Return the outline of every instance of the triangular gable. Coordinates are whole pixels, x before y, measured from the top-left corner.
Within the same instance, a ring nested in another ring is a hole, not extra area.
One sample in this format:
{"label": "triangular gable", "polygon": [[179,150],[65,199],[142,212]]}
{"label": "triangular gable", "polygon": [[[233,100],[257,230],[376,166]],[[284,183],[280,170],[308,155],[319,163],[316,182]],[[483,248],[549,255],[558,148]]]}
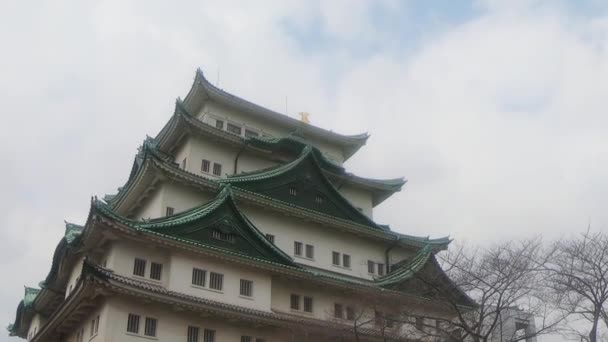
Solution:
{"label": "triangular gable", "polygon": [[221,249],[255,258],[288,265],[294,265],[294,260],[267,240],[264,236],[244,215],[238,208],[234,200],[230,186],[226,185],[221,190],[216,198],[209,203],[171,216],[145,221],[134,221],[119,216],[103,205],[97,204],[98,208],[115,219],[133,228],[152,232],[178,240]]}
{"label": "triangular gable", "polygon": [[242,175],[238,175],[221,180],[222,183],[228,183],[240,189],[246,190],[301,207],[367,226],[376,229],[383,230],[379,226],[349,202],[332,184],[323,173],[317,154],[317,150],[310,146],[306,146],[299,157],[293,161],[284,165]]}
{"label": "triangular gable", "polygon": [[386,275],[375,280],[375,285],[391,290],[419,295],[427,298],[442,299],[449,297],[451,301],[460,305],[474,306],[475,302],[465,293],[457,287],[441,268],[434,255],[432,245],[428,244],[419,250],[414,257]]}

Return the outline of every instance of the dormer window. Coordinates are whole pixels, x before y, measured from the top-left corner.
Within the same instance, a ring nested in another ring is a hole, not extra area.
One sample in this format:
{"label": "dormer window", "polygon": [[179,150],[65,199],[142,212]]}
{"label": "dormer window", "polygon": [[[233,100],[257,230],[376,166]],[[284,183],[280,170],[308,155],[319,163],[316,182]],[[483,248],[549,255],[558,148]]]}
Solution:
{"label": "dormer window", "polygon": [[235,242],[235,235],[233,234],[227,233],[217,230],[213,230],[212,233],[212,238],[222,241],[233,243]]}
{"label": "dormer window", "polygon": [[297,191],[296,187],[293,186],[289,188],[289,194],[293,196],[296,196],[297,195]]}
{"label": "dormer window", "polygon": [[242,128],[240,126],[230,123],[228,123],[227,126],[227,131],[233,134],[241,136],[242,132]]}
{"label": "dormer window", "polygon": [[245,137],[258,137],[259,135],[259,133],[255,131],[249,129],[245,129]]}
{"label": "dormer window", "polygon": [[214,163],[213,166],[213,175],[217,176],[221,176],[222,169],[222,165],[218,163]]}
{"label": "dormer window", "polygon": [[211,162],[209,160],[203,159],[201,165],[201,171],[205,173],[209,173],[210,172],[210,168]]}
{"label": "dormer window", "polygon": [[220,120],[216,120],[215,127],[222,130],[224,129],[224,121]]}
{"label": "dormer window", "polygon": [[322,194],[316,194],[315,198],[315,202],[319,205],[322,205],[324,201],[324,198]]}

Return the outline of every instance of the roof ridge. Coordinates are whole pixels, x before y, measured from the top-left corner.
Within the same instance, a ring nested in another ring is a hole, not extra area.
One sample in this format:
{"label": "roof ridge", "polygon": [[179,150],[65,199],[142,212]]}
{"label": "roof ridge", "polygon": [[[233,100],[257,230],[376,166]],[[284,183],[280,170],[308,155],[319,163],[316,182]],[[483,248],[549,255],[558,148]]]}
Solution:
{"label": "roof ridge", "polygon": [[[254,103],[245,99],[230,93],[214,85],[206,79],[201,68],[197,68],[195,79],[195,83],[197,78],[208,96],[213,96],[213,95],[225,97],[245,107],[249,107],[249,109],[261,111],[281,118],[293,124],[300,124],[302,122],[292,117]],[[307,124],[308,126],[326,133],[332,134],[338,137],[354,140],[360,140],[365,142],[370,135],[367,132],[353,135],[346,135],[334,132],[318,126]]]}
{"label": "roof ridge", "polygon": [[385,286],[394,284],[394,283],[409,279],[425,265],[433,251],[431,244],[427,244],[421,248],[417,254],[408,262],[403,265],[397,270],[377,279],[375,283],[379,286]]}

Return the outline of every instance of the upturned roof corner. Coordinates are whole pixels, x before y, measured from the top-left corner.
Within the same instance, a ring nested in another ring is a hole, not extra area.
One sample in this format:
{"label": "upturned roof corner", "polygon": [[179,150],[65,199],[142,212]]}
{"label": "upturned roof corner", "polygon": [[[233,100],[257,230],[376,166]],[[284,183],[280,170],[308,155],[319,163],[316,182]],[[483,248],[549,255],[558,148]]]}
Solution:
{"label": "upturned roof corner", "polygon": [[144,221],[137,221],[126,218],[114,212],[110,206],[98,200],[92,203],[96,211],[133,229],[150,232],[181,241],[186,241],[204,246],[226,250],[239,254],[283,264],[294,265],[292,258],[268,241],[264,236],[245,215],[238,207],[234,198],[231,185],[221,185],[215,198],[210,202],[173,215]]}

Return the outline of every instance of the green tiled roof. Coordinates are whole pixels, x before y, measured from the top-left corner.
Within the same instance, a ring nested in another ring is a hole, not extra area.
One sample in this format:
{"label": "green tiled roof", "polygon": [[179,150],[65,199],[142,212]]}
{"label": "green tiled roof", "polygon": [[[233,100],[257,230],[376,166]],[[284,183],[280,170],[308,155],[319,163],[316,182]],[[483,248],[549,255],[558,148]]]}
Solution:
{"label": "green tiled roof", "polygon": [[433,254],[433,250],[432,245],[428,244],[422,248],[418,251],[417,255],[410,260],[399,268],[380,278],[375,281],[378,286],[389,286],[403,281],[411,278],[427,263],[429,259]]}
{"label": "green tiled roof", "polygon": [[[230,185],[224,185],[214,200],[208,203],[174,215],[145,221],[136,221],[125,218],[115,213],[106,205],[98,201],[94,202],[95,206],[105,214],[122,223],[135,229],[147,231],[182,241],[186,241],[255,258],[288,265],[295,265],[291,258],[267,240],[264,236],[238,208],[234,200]],[[214,238],[212,234],[221,234],[226,235],[226,240]]]}
{"label": "green tiled roof", "polygon": [[25,307],[29,307],[34,301],[41,290],[37,288],[25,287],[24,299],[23,299]]}
{"label": "green tiled roof", "polygon": [[197,99],[205,98],[236,109],[250,115],[276,124],[289,130],[300,129],[304,135],[319,138],[340,146],[344,150],[345,160],[354,154],[360,147],[364,145],[369,137],[367,133],[352,135],[343,135],[318,127],[308,124],[285,115],[265,108],[230,94],[208,82],[199,68],[196,74],[194,83],[191,90],[184,100],[184,107],[186,107],[192,112],[199,110],[190,104],[196,102],[200,105]]}
{"label": "green tiled roof", "polygon": [[36,288],[26,287],[24,289],[24,297],[20,302],[17,309],[14,323],[8,325],[7,329],[9,332],[10,336],[14,336],[18,335],[22,327],[22,321],[23,317],[27,312],[32,313],[32,305],[37,297],[41,290]]}
{"label": "green tiled roof", "polygon": [[[386,287],[409,279],[425,265],[434,250],[433,243],[426,243],[413,258],[394,271],[383,277],[375,280],[366,280],[321,269],[304,266],[304,268],[294,263],[292,259],[281,250],[266,240],[263,235],[238,209],[234,203],[231,186],[228,184],[223,186],[216,198],[208,203],[175,215],[144,221],[137,221],[124,218],[115,213],[106,205],[99,201],[94,202],[95,207],[108,217],[134,229],[147,231],[163,237],[194,244],[203,247],[221,250],[262,262],[272,262],[278,265],[293,267],[314,276],[355,284],[369,286]],[[221,246],[214,245],[209,238],[192,238],[187,235],[206,228],[210,222],[218,222],[218,217],[213,217],[215,212],[221,211],[229,203],[232,211],[236,211],[246,225],[246,229],[250,229],[254,234],[257,241],[263,243],[266,247],[270,247],[275,254],[275,258],[260,257],[247,248],[241,249],[227,249],[225,245]],[[211,220],[203,220],[207,217]]]}
{"label": "green tiled roof", "polygon": [[57,273],[59,269],[59,265],[64,256],[68,251],[68,249],[74,245],[84,229],[84,226],[79,225],[71,223],[65,221],[65,230],[64,235],[59,242],[55,250],[52,261],[51,269],[48,274],[44,281],[42,281],[40,285],[44,287],[51,285],[55,280]]}
{"label": "green tiled roof", "polygon": [[[126,195],[137,182],[137,180],[144,171],[151,169],[144,166],[148,163],[153,163],[161,172],[165,172],[169,177],[179,177],[179,179],[193,184],[204,185],[212,189],[218,187],[218,183],[214,180],[180,169],[178,165],[160,157],[153,149],[154,144],[146,144],[142,145],[143,162],[138,169],[136,176],[132,177],[129,181],[120,191],[117,195],[113,196],[111,200],[106,201],[112,210],[114,210],[118,202],[122,198]],[[430,239],[427,237],[422,237],[400,234],[396,232],[392,232],[388,226],[384,225],[378,225],[379,229],[372,229],[371,231],[383,232],[390,235],[389,238],[399,240],[421,246],[425,244],[432,244],[441,248],[445,248],[450,241],[450,238]],[[313,213],[334,219],[343,220],[324,213],[318,212],[316,208],[310,209],[296,205],[289,201],[292,199],[280,200],[257,192],[238,188],[237,191],[243,195],[258,197],[262,200],[274,201],[274,202],[296,208],[304,213]],[[369,226],[367,222],[361,225],[362,230]],[[248,176],[253,175],[253,173],[248,173],[241,176]],[[273,167],[266,170],[273,170],[277,167]],[[349,220],[344,221],[355,223]]]}
{"label": "green tiled roof", "polygon": [[219,180],[219,182],[232,184],[236,187],[282,201],[295,204],[299,206],[343,219],[355,222],[376,230],[383,230],[383,228],[361,212],[346,199],[325,176],[319,161],[318,150],[308,144],[302,151],[299,157],[291,162],[256,172],[241,174]]}

